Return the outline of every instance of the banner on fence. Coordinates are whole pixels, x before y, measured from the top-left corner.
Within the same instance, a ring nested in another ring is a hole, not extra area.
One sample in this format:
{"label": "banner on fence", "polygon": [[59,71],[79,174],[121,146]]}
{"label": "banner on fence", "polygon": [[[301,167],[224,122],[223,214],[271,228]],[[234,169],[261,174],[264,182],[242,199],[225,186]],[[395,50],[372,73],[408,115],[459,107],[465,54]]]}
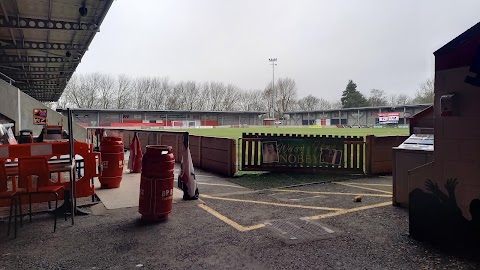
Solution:
{"label": "banner on fence", "polygon": [[312,166],[327,165],[341,165],[343,158],[344,138],[316,138],[304,137],[302,138],[279,138],[262,140],[261,145],[261,163],[268,166],[287,165],[289,166],[294,165]]}

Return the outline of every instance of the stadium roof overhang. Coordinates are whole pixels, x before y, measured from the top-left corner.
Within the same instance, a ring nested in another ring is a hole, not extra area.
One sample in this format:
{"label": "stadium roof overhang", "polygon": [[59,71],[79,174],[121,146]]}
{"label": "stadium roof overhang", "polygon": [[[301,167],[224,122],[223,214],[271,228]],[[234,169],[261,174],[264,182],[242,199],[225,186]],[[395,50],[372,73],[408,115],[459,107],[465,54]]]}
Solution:
{"label": "stadium roof overhang", "polygon": [[92,41],[113,1],[112,0],[0,0],[0,71],[3,75],[1,79],[11,83],[27,94],[40,101],[57,101],[65,89],[66,85]]}

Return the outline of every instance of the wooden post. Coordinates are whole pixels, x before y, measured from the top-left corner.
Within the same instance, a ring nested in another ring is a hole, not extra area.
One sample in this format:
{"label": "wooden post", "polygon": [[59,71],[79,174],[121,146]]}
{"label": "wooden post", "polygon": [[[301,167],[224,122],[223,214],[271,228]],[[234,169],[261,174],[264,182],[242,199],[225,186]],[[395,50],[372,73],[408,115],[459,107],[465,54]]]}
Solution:
{"label": "wooden post", "polygon": [[366,174],[368,175],[372,175],[372,161],[373,163],[372,156],[372,149],[374,142],[375,136],[373,135],[368,135],[366,138],[366,143],[365,148],[366,152],[365,154],[366,158],[365,163],[366,161]]}
{"label": "wooden post", "polygon": [[[357,151],[358,145],[355,139],[355,143],[352,144],[353,148],[352,158],[353,156],[352,166],[353,170],[357,170],[359,167],[358,162],[358,158]],[[356,137],[353,138],[356,139]]]}
{"label": "wooden post", "polygon": [[362,139],[362,144],[360,144],[359,160],[359,168],[365,173],[366,168],[365,165],[364,152],[365,142],[363,137],[361,137]]}
{"label": "wooden post", "polygon": [[352,146],[350,142],[351,136],[346,136],[346,139],[348,143],[346,143],[347,149],[347,162],[346,167],[349,169],[353,168],[352,167],[352,155],[351,150]]}
{"label": "wooden post", "polygon": [[[260,165],[259,160],[259,146],[260,142],[258,141],[254,141],[254,161],[253,161],[255,166],[256,166]],[[258,136],[258,133],[256,133],[254,134]]]}
{"label": "wooden post", "polygon": [[242,148],[241,161],[241,165],[242,171],[245,167],[245,163],[246,147],[246,141],[245,139],[246,133],[243,133],[242,136]]}

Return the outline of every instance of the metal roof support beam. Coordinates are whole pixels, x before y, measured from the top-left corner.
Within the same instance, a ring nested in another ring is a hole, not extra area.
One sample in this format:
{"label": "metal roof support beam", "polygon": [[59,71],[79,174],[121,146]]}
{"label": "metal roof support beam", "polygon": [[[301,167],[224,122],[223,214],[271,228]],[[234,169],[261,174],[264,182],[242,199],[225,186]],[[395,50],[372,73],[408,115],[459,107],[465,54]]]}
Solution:
{"label": "metal roof support beam", "polygon": [[65,86],[66,85],[52,86],[44,86],[38,85],[40,86],[32,85],[20,85],[20,87],[19,88],[26,91],[30,90],[31,91],[36,91],[47,92],[47,90],[55,91],[56,89],[59,93]]}
{"label": "metal roof support beam", "polygon": [[35,94],[38,95],[53,95],[58,94],[61,92],[52,90],[41,91],[41,92],[37,90],[33,89],[25,89],[27,90],[23,90],[29,93]]}
{"label": "metal roof support beam", "polygon": [[21,74],[25,74],[25,72],[27,72],[33,74],[58,74],[59,72],[63,72],[63,74],[68,73],[73,73],[75,69],[63,69],[60,67],[35,67],[31,66],[31,67],[24,70],[21,69],[17,70],[1,69],[0,67],[0,72],[13,75]]}
{"label": "metal roof support beam", "polygon": [[72,50],[85,51],[88,49],[85,45],[79,44],[60,43],[50,42],[41,42],[23,41],[23,43],[12,44],[4,40],[0,40],[0,49],[18,49],[41,50]]}
{"label": "metal roof support beam", "polygon": [[43,82],[47,82],[56,84],[58,83],[62,84],[66,84],[69,79],[70,79],[69,77],[65,77],[50,79],[33,79],[29,78],[28,80],[24,78],[23,79],[19,79],[19,78],[14,77],[11,79],[14,79],[17,83],[24,84],[40,84]]}
{"label": "metal roof support beam", "polygon": [[25,76],[27,75],[12,76],[12,78],[16,80],[20,80],[39,79],[51,79],[64,78],[64,75],[56,74],[32,74]]}
{"label": "metal roof support beam", "polygon": [[41,86],[66,86],[66,81],[64,80],[62,81],[47,81],[49,82],[43,81],[32,81],[28,82],[24,81],[16,81],[15,84],[21,86],[36,86],[34,87]]}
{"label": "metal roof support beam", "polygon": [[69,22],[53,20],[37,19],[21,17],[15,17],[11,16],[7,17],[3,16],[0,16],[0,28],[25,29],[38,29],[51,30],[74,31],[82,31],[99,32],[99,26],[93,23],[87,23]]}
{"label": "metal roof support beam", "polygon": [[53,57],[31,56],[20,56],[22,57],[14,56],[3,56],[1,57],[0,58],[0,64],[21,64],[48,63],[78,63],[81,61],[79,60],[60,57]]}
{"label": "metal roof support beam", "polygon": [[39,86],[54,86],[61,87],[59,86],[65,87],[66,85],[66,84],[65,80],[61,81],[51,81],[47,82],[43,81],[31,81],[28,83],[29,82],[20,81],[16,81],[15,84],[23,87],[28,86],[26,87],[32,88],[36,88]]}

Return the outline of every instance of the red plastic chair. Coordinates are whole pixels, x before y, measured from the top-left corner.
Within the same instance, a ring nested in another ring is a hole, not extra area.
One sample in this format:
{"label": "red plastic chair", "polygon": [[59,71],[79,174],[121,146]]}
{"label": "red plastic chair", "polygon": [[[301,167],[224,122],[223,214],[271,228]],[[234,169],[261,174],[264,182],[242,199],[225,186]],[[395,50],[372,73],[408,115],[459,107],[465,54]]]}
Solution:
{"label": "red plastic chair", "polygon": [[[16,191],[9,191],[8,188],[8,179],[6,171],[5,164],[3,161],[0,161],[0,199],[6,199],[10,200],[11,204],[10,205],[10,209],[8,225],[7,236],[10,234],[11,221],[13,212],[12,214],[13,207],[15,207],[14,233],[15,239],[17,235],[17,199],[19,200],[20,198],[16,196]],[[20,204],[20,215],[22,215],[21,206]],[[12,187],[13,189],[13,184]]]}
{"label": "red plastic chair", "polygon": [[[29,195],[29,211],[30,223],[32,220],[32,207],[31,198],[33,194],[48,193],[55,195],[54,228],[54,233],[56,230],[57,219],[55,214],[58,207],[58,192],[64,189],[63,185],[58,183],[54,183],[50,178],[49,168],[47,159],[43,157],[26,157],[18,159],[18,168],[19,174],[18,185],[19,189],[17,191],[19,195]],[[37,176],[37,184],[33,185],[32,176]],[[66,211],[64,214],[66,221]]]}

